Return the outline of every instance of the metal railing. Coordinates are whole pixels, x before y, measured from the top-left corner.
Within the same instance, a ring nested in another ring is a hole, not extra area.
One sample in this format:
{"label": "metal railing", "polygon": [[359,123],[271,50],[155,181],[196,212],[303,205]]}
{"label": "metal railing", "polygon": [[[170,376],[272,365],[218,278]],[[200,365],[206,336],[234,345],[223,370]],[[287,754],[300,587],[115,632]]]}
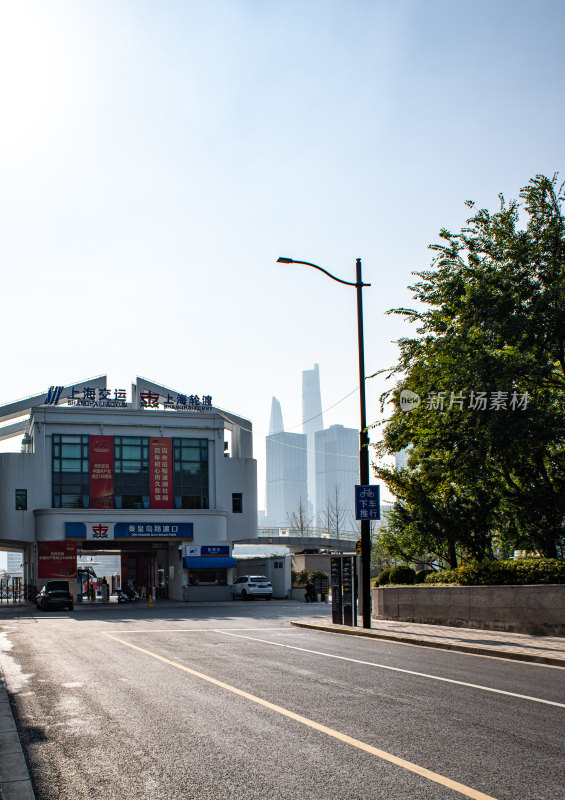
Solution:
{"label": "metal railing", "polygon": [[258,538],[269,538],[280,537],[281,541],[285,538],[316,539],[326,539],[349,541],[356,541],[360,536],[359,531],[353,530],[344,530],[334,531],[323,528],[310,528],[306,530],[299,530],[291,528],[269,527],[258,528]]}
{"label": "metal railing", "polygon": [[3,605],[24,603],[26,599],[23,578],[18,577],[0,579],[0,603]]}

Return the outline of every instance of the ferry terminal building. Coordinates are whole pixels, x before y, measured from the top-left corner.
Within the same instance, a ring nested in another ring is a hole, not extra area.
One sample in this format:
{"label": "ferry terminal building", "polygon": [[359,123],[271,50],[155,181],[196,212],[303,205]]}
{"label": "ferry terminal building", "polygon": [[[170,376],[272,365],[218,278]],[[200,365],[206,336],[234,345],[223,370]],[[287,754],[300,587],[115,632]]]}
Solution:
{"label": "ferry terminal building", "polygon": [[129,403],[124,389],[107,388],[106,375],[70,386],[53,386],[45,393],[0,407],[0,439],[24,435],[20,453],[0,453],[0,549],[23,552],[24,583],[30,600],[48,578],[67,578],[77,598],[77,555],[106,552],[121,553],[121,580],[160,597],[188,601],[229,599],[236,566],[232,553],[233,543],[257,537],[257,469],[252,454],[252,427],[250,421],[212,406],[212,396],[180,393],[138,377],[132,387]]}

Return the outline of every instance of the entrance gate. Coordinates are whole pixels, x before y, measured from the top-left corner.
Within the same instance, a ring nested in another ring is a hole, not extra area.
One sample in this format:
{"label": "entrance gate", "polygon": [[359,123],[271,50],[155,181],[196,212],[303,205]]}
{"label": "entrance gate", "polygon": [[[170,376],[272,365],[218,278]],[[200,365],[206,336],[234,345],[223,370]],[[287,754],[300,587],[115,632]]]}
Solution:
{"label": "entrance gate", "polygon": [[[129,585],[133,586],[141,598],[147,598],[151,592],[155,598],[168,599],[168,543],[138,542],[104,542],[103,550],[98,542],[83,541],[80,555],[107,554],[120,555],[120,575],[119,582],[123,586]],[[111,590],[117,588],[112,585]]]}
{"label": "entrance gate", "polygon": [[0,579],[0,602],[3,604],[12,604],[23,603],[25,599],[24,592],[23,579],[20,577],[12,577],[10,578]]}

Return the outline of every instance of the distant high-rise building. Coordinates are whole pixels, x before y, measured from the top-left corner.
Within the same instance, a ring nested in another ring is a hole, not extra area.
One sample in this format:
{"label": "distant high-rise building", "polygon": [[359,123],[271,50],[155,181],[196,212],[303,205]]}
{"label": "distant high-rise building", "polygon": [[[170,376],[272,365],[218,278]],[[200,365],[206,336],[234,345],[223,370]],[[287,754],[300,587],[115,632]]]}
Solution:
{"label": "distant high-rise building", "polygon": [[308,497],[310,505],[309,512],[312,517],[316,517],[316,461],[315,452],[316,448],[315,437],[316,433],[323,429],[323,421],[320,382],[319,366],[316,362],[312,370],[303,370],[302,375],[302,408],[303,432],[307,437],[307,463]]}
{"label": "distant high-rise building", "polygon": [[7,552],[7,572],[11,574],[23,574],[23,554],[18,552]]}
{"label": "distant high-rise building", "polygon": [[275,397],[273,397],[271,411],[269,433],[270,435],[284,431],[284,427],[281,406],[279,400]]}
{"label": "distant high-rise building", "polygon": [[408,460],[410,453],[410,448],[406,448],[402,450],[395,453],[395,466],[396,470],[408,469]]}
{"label": "distant high-rise building", "polygon": [[266,517],[263,523],[268,527],[288,527],[290,518],[302,505],[302,511],[315,527],[319,527],[351,531],[355,529],[355,512],[354,487],[359,481],[359,431],[335,424],[324,431],[320,385],[319,365],[315,364],[313,369],[302,372],[302,434],[285,432],[280,402],[272,397],[269,434],[266,438]]}
{"label": "distant high-rise building", "polygon": [[307,503],[307,437],[303,434],[285,432],[280,404],[278,400],[273,397],[271,412],[270,433],[266,438],[266,485],[267,525],[274,527],[288,527],[290,516],[298,511],[300,504],[306,509]]}
{"label": "distant high-rise building", "polygon": [[316,505],[319,523],[323,526],[327,523],[328,515],[333,518],[334,528],[337,522],[342,529],[353,530],[355,523],[355,485],[359,483],[359,431],[339,425],[333,425],[326,429],[315,433],[316,465]]}

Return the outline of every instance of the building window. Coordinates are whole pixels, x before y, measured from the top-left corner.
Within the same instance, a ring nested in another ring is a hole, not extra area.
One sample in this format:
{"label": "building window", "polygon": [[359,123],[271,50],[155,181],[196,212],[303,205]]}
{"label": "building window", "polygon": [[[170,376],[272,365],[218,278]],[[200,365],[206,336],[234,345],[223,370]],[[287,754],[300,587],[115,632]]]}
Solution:
{"label": "building window", "polygon": [[85,435],[66,435],[54,434],[52,438],[52,471],[53,507],[73,508],[85,508],[89,506],[90,483],[89,464],[89,437]]}
{"label": "building window", "polygon": [[149,508],[149,437],[127,437],[115,436],[114,441],[114,494],[117,508],[134,509]]}
{"label": "building window", "polygon": [[189,439],[173,438],[174,503],[175,508],[192,509],[209,509],[208,466],[208,439]]}
{"label": "building window", "polygon": [[232,493],[232,513],[242,513],[243,510],[242,493]]}
{"label": "building window", "polygon": [[27,511],[27,489],[15,489],[15,510],[19,511],[20,510]]}
{"label": "building window", "polygon": [[[53,507],[58,508],[72,507],[77,508],[88,508],[90,504],[89,436],[54,434],[52,438],[53,446],[52,465]],[[114,441],[114,493],[116,508],[141,509],[150,507],[150,458],[149,437],[125,437],[115,436]],[[188,439],[174,438],[173,442],[174,476],[174,507],[181,509],[209,509],[208,439]]]}
{"label": "building window", "polygon": [[224,568],[219,568],[217,569],[190,569],[188,575],[188,582],[190,586],[194,586],[203,585],[207,586],[216,585],[227,585],[227,570]]}

